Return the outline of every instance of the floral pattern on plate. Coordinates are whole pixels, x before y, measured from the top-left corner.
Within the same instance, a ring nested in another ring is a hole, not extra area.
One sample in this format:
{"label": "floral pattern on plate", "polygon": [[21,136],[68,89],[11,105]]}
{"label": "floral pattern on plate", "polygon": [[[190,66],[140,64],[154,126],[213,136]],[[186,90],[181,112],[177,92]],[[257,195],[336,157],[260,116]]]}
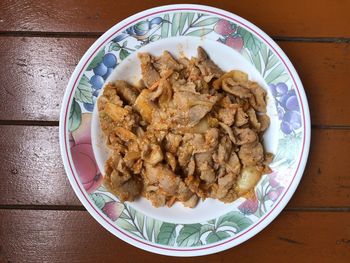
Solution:
{"label": "floral pattern on plate", "polygon": [[[269,48],[259,37],[242,26],[217,16],[193,11],[164,13],[138,21],[116,35],[99,50],[92,59],[83,73],[76,88],[69,110],[68,130],[70,138],[70,149],[75,168],[85,189],[97,208],[119,227],[141,240],[146,240],[152,243],[176,247],[193,247],[211,244],[233,237],[256,222],[268,212],[279,199],[292,180],[292,174],[296,167],[296,163],[300,152],[303,136],[302,121],[298,99],[293,83],[285,67],[274,51]],[[260,73],[269,86],[278,114],[280,128],[278,142],[278,149],[274,160],[271,166],[274,172],[268,175],[264,175],[251,195],[236,201],[237,205],[233,211],[208,221],[191,224],[177,224],[165,222],[148,217],[137,211],[128,205],[120,203],[117,198],[105,190],[101,185],[102,177],[94,160],[91,146],[90,127],[91,115],[98,95],[106,80],[116,66],[132,53],[148,43],[175,36],[188,36],[211,39],[222,43],[240,52]]]}

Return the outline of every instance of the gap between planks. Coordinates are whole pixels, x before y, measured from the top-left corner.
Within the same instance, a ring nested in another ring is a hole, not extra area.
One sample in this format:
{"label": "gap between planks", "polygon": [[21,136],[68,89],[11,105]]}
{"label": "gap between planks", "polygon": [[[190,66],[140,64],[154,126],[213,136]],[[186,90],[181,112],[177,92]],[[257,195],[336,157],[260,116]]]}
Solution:
{"label": "gap between planks", "polygon": [[[0,210],[45,210],[66,211],[86,211],[85,207],[81,205],[0,205]],[[283,210],[283,211],[290,212],[350,212],[350,207],[288,207]]]}
{"label": "gap between planks", "polygon": [[[0,36],[19,37],[36,37],[59,38],[97,38],[101,36],[104,32],[54,32],[32,31],[0,31]],[[297,37],[275,36],[270,37],[276,41],[305,42],[335,43],[350,43],[350,38],[334,37]]]}

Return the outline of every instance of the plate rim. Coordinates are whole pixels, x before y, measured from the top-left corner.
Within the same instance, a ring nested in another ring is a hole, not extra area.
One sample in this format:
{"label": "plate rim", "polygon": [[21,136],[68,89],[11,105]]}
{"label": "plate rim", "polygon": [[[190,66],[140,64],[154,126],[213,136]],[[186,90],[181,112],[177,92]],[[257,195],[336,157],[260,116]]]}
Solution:
{"label": "plate rim", "polygon": [[[67,176],[76,195],[87,210],[101,225],[114,235],[126,242],[132,245],[147,251],[164,255],[175,256],[197,256],[215,253],[225,250],[238,245],[244,242],[257,234],[273,221],[280,213],[293,195],[299,183],[304,172],[309,152],[311,133],[311,126],[309,109],[305,91],[298,75],[293,65],[286,55],[274,40],[273,40],[257,26],[237,15],[228,11],[213,7],[204,5],[188,4],[176,4],[154,7],[132,15],[116,24],[108,30],[92,44],[82,57],[71,76],[63,97],[60,114],[59,132],[61,155]],[[220,242],[209,245],[191,249],[181,248],[171,248],[150,242],[137,239],[113,226],[100,215],[84,194],[79,183],[74,176],[75,168],[70,165],[68,155],[71,159],[70,153],[67,149],[66,126],[66,116],[69,109],[70,102],[77,80],[86,67],[88,62],[97,50],[112,38],[117,32],[122,30],[134,21],[148,16],[167,11],[182,11],[187,11],[207,12],[231,20],[243,25],[263,39],[266,44],[275,51],[278,56],[284,63],[293,81],[296,85],[296,90],[300,98],[303,115],[303,125],[304,129],[303,144],[298,165],[295,173],[290,184],[284,194],[276,204],[258,221],[251,226],[235,236]]]}

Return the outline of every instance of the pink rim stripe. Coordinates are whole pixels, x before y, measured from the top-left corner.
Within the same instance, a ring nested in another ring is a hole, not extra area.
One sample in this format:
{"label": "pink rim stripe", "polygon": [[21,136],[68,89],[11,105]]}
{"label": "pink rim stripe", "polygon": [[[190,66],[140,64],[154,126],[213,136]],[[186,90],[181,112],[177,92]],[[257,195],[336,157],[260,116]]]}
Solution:
{"label": "pink rim stripe", "polygon": [[279,204],[282,200],[292,184],[299,169],[304,150],[305,142],[305,136],[306,132],[304,107],[301,100],[301,107],[302,109],[304,134],[303,139],[302,148],[296,171],[288,187],[283,195],[271,210],[267,214],[251,227],[238,235],[219,243],[209,246],[188,249],[182,248],[171,248],[155,245],[138,239],[119,229],[113,224],[102,214],[95,207],[90,201],[90,199],[80,185],[76,175],[74,173],[70,159],[69,160],[67,141],[67,120],[68,110],[73,92],[80,77],[87,64],[99,49],[117,33],[137,21],[149,16],[152,16],[156,14],[174,11],[196,11],[214,14],[218,16],[223,17],[247,28],[257,35],[276,53],[287,69],[292,79],[298,93],[299,98],[301,97],[299,89],[294,77],[286,63],[281,56],[267,40],[252,28],[235,19],[217,12],[194,8],[173,8],[175,9],[170,9],[159,11],[145,15],[130,22],[121,28],[112,33],[106,40],[99,45],[86,61],[79,73],[74,83],[68,99],[64,121],[64,129],[65,149],[70,169],[77,185],[89,204],[101,218],[113,228],[124,235],[133,240],[149,246],[164,250],[177,251],[195,251],[208,249],[222,245],[230,242],[249,232],[257,226],[269,216]]}

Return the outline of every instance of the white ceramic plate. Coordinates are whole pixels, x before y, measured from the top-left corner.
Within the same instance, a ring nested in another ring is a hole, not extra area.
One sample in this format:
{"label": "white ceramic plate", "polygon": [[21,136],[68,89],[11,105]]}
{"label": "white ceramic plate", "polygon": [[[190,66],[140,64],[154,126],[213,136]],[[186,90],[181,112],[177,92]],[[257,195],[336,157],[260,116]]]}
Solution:
{"label": "white ceramic plate", "polygon": [[[194,256],[214,253],[238,245],[258,233],[274,219],[285,206],[295,191],[304,170],[308,154],[310,139],[310,119],[307,101],[301,82],[292,64],[276,43],[257,27],[245,20],[229,12],[210,7],[197,5],[170,5],[147,10],[127,18],[110,29],[93,44],[80,61],[69,82],[63,101],[60,120],[60,142],[63,161],[71,184],[80,200],[93,217],[110,232],[130,244],[155,253],[176,256]],[[268,113],[271,118],[271,124],[264,137],[264,143],[267,150],[275,154],[271,174],[264,175],[255,188],[255,195],[247,199],[241,198],[229,205],[208,198],[194,209],[188,209],[177,203],[171,208],[153,208],[147,200],[141,199],[136,202],[123,204],[102,186],[102,174],[106,151],[101,137],[95,102],[105,83],[119,79],[124,79],[132,83],[137,81],[140,77],[139,63],[136,57],[137,51],[145,51],[158,55],[164,50],[168,50],[176,56],[183,52],[188,56],[195,55],[198,44],[203,47],[214,61],[224,70],[239,69],[248,73],[250,79],[256,81],[268,91]]]}

